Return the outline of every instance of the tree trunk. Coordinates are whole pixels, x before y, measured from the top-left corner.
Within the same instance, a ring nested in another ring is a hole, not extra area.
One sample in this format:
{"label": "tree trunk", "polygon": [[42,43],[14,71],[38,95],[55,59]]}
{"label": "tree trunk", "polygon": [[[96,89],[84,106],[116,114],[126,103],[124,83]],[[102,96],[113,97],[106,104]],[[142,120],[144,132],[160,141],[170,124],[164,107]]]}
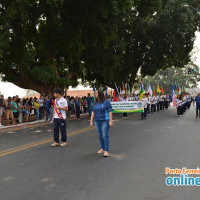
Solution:
{"label": "tree trunk", "polygon": [[17,81],[12,82],[16,85],[24,89],[30,89],[36,91],[41,94],[44,95],[48,95],[52,97],[53,97],[53,91],[55,88],[56,87],[48,84],[40,83],[35,81],[35,82],[32,80],[25,79],[21,79]]}

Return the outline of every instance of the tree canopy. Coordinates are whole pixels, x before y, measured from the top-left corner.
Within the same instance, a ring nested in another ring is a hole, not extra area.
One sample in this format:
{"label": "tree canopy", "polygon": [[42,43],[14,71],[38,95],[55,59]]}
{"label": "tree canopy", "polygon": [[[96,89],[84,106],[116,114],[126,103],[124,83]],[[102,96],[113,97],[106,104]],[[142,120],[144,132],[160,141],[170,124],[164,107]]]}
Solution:
{"label": "tree canopy", "polygon": [[[30,1],[24,0],[0,0],[0,72],[4,81],[10,81],[23,88],[35,90],[41,93],[51,93],[54,87],[58,87],[65,88],[69,86],[76,86],[78,83],[78,79],[90,83],[95,80],[97,87],[101,85],[113,86],[114,82],[118,83],[125,82],[134,84],[139,68],[143,76],[150,75],[154,75],[158,70],[167,68],[172,66],[177,67],[183,67],[190,62],[190,53],[192,49],[196,31],[198,30],[200,18],[196,12],[190,8],[181,6],[185,1],[177,0],[93,0],[34,0]],[[199,5],[198,0],[190,0],[186,2],[197,9]]]}
{"label": "tree canopy", "polygon": [[[200,71],[199,66],[195,64],[192,62],[191,62],[183,68],[177,68],[173,67],[169,68],[165,71],[161,71],[157,72],[154,76],[148,76],[143,79],[145,85],[150,84],[152,88],[156,91],[157,86],[159,83],[160,87],[162,85],[164,89],[164,92],[171,93],[172,91],[172,83],[175,87],[175,85],[179,84],[180,88],[182,86],[185,88],[197,88],[198,84],[198,83],[200,80]],[[190,75],[189,73],[190,71]]]}

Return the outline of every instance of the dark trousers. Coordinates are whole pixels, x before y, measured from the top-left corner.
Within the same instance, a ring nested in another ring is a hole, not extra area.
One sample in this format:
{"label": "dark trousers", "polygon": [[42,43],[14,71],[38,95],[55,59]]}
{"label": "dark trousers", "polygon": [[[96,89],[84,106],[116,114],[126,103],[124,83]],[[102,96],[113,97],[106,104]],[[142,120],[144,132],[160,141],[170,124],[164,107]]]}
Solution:
{"label": "dark trousers", "polygon": [[198,117],[199,116],[200,118],[200,106],[196,106],[196,117]]}
{"label": "dark trousers", "polygon": [[159,100],[160,110],[163,110],[163,103],[164,102],[160,101]]}
{"label": "dark trousers", "polygon": [[150,114],[150,104],[148,104],[147,107],[147,114]]}
{"label": "dark trousers", "polygon": [[61,132],[61,140],[62,142],[66,142],[67,140],[66,125],[66,120],[62,119],[54,118],[54,141],[58,143],[60,142],[59,139],[59,128]]}
{"label": "dark trousers", "polygon": [[42,107],[40,107],[39,110],[39,119],[42,119],[43,117],[43,112],[44,108]]}
{"label": "dark trousers", "polygon": [[83,113],[86,113],[86,107],[87,106],[83,105]]}
{"label": "dark trousers", "polygon": [[165,109],[168,109],[168,101],[166,101],[164,102],[165,106]]}
{"label": "dark trousers", "polygon": [[157,111],[161,110],[160,109],[160,103],[157,103]]}
{"label": "dark trousers", "polygon": [[76,106],[76,115],[79,120],[80,117],[80,106]]}
{"label": "dark trousers", "polygon": [[182,114],[182,110],[181,106],[178,106],[177,109],[177,115],[181,115]]}
{"label": "dark trousers", "polygon": [[153,104],[151,106],[151,110],[152,114],[154,112],[156,112],[156,106],[157,105]]}
{"label": "dark trousers", "polygon": [[127,117],[127,113],[123,113],[123,117]]}
{"label": "dark trousers", "polygon": [[92,105],[88,104],[88,111],[90,117],[91,115],[91,106]]}
{"label": "dark trousers", "polygon": [[147,109],[148,108],[144,108],[144,112],[141,113],[141,115],[142,119],[146,119]]}

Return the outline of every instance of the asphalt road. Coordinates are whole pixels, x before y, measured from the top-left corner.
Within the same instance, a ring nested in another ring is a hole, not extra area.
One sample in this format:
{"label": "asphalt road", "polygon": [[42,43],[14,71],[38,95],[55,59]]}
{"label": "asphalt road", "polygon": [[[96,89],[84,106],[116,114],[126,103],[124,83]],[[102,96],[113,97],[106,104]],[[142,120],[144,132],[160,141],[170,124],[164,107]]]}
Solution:
{"label": "asphalt road", "polygon": [[181,117],[177,117],[174,109],[170,108],[169,110],[156,113],[148,117],[146,121],[140,120],[140,117],[136,117],[118,121],[118,116],[110,133],[111,147],[111,157],[105,158],[95,153],[100,149],[96,130],[88,127],[88,119],[84,119],[80,121],[70,121],[68,124],[68,131],[70,136],[68,138],[69,145],[65,148],[51,148],[52,125],[48,125],[0,134],[0,200],[103,200],[186,200],[190,199],[195,200],[199,200],[200,192],[198,187],[170,187],[165,185],[165,181],[166,177],[165,172],[165,167],[176,168],[197,168],[200,164],[200,132],[199,125],[200,121],[194,118],[194,109],[189,110]]}

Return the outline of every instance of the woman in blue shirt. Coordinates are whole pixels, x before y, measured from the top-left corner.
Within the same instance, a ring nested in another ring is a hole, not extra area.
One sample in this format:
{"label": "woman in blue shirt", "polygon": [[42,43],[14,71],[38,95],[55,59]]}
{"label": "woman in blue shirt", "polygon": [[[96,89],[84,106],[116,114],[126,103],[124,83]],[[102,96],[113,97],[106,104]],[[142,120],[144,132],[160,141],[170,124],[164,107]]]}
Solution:
{"label": "woman in blue shirt", "polygon": [[107,157],[109,156],[109,133],[110,127],[114,126],[113,125],[112,118],[112,107],[110,102],[106,99],[105,100],[104,92],[100,90],[97,93],[96,99],[97,99],[95,104],[93,106],[91,117],[90,126],[93,126],[94,122],[98,132],[101,148],[97,153],[100,154],[104,153],[104,156]]}

